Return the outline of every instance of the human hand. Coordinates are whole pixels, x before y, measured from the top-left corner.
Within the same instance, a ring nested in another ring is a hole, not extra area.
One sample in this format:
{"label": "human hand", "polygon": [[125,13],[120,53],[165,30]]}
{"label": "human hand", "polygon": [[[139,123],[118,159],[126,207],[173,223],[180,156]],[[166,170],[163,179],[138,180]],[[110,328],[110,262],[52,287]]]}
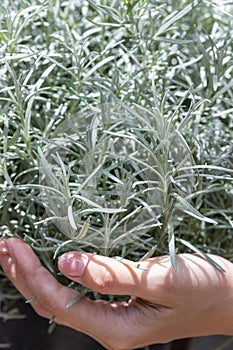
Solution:
{"label": "human hand", "polygon": [[44,268],[30,247],[18,239],[11,238],[0,242],[0,264],[8,277],[27,300],[31,300],[32,306],[39,315],[49,319],[54,315],[56,322],[87,334],[95,339],[108,349],[133,349],[155,343],[163,343],[180,338],[217,334],[233,335],[232,309],[233,305],[233,265],[222,257],[212,256],[227,272],[220,272],[206,261],[196,255],[184,254],[177,255],[178,272],[173,269],[168,256],[151,258],[140,263],[146,270],[130,267],[114,259],[89,253],[71,252],[63,254],[59,260],[59,269],[68,278],[103,294],[125,295],[134,296],[127,302],[120,302],[92,301],[84,296],[67,310],[65,306],[77,296],[77,292],[58,283],[56,279]]}

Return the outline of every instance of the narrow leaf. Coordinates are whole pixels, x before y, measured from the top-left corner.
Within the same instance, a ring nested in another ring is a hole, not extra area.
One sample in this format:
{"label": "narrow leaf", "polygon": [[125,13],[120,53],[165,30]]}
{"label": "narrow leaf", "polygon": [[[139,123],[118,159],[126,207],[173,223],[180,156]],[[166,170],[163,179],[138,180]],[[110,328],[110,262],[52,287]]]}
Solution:
{"label": "narrow leaf", "polygon": [[82,298],[80,297],[82,297],[87,293],[88,289],[84,287],[75,298],[70,302],[66,305],[66,309],[68,309],[77,302]]}
{"label": "narrow leaf", "polygon": [[174,233],[172,233],[169,241],[169,253],[171,262],[173,267],[176,272],[177,270],[176,253],[175,244],[175,238]]}
{"label": "narrow leaf", "polygon": [[72,228],[72,229],[77,230],[77,228],[74,218],[72,208],[71,204],[70,206],[69,204],[67,212],[68,214],[68,219],[70,224]]}
{"label": "narrow leaf", "polygon": [[21,131],[21,126],[19,126],[15,132],[12,137],[9,141],[8,143],[8,147],[10,147],[14,145],[18,139],[19,136]]}
{"label": "narrow leaf", "polygon": [[85,237],[87,233],[88,229],[90,225],[90,218],[88,217],[81,229],[77,237],[74,237],[74,239],[79,240]]}
{"label": "narrow leaf", "polygon": [[226,272],[223,268],[208,255],[196,247],[194,246],[190,243],[183,239],[179,238],[176,239],[182,243],[182,244],[186,246],[190,249],[194,251],[196,253],[200,255],[204,258],[216,268],[222,272]]}
{"label": "narrow leaf", "polygon": [[184,212],[197,219],[201,221],[207,222],[216,225],[218,224],[218,222],[214,220],[203,215],[186,200],[176,193],[174,193],[173,196],[181,205]]}
{"label": "narrow leaf", "polygon": [[157,245],[153,246],[140,260],[141,261],[148,259],[152,257],[157,248]]}

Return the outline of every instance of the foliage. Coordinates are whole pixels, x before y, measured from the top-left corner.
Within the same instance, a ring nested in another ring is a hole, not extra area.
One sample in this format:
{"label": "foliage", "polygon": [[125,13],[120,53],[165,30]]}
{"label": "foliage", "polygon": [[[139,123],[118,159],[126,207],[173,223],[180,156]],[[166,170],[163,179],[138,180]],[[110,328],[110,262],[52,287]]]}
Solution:
{"label": "foliage", "polygon": [[[0,5],[0,154],[0,224],[2,237],[20,237],[31,245],[45,265],[57,276],[56,259],[64,251],[79,249],[138,261],[146,254],[170,254],[175,268],[175,249],[216,253],[233,260],[233,195],[232,184],[233,163],[232,140],[233,118],[232,6],[224,2],[205,1],[143,0],[126,1],[112,0],[76,0],[23,1],[3,0]],[[57,146],[52,150],[53,160],[47,157],[55,140],[65,130],[70,143],[65,149]],[[15,291],[2,276],[0,299],[15,298]],[[78,121],[76,136],[72,136],[72,127]],[[72,121],[72,126],[67,130],[67,122]],[[146,222],[141,219],[146,212]],[[62,278],[64,284],[70,283]],[[86,175],[89,181],[83,181]]]}

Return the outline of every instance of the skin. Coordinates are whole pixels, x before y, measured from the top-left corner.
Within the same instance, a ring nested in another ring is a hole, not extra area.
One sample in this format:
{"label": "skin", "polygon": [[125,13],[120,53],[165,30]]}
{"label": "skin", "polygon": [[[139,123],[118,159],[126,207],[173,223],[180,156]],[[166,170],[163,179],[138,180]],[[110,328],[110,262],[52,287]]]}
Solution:
{"label": "skin", "polygon": [[113,350],[133,349],[151,344],[168,342],[175,339],[216,334],[233,335],[233,264],[221,257],[210,255],[213,259],[223,267],[226,272],[219,271],[199,256],[191,254],[181,254],[177,256],[178,272],[173,270],[168,256],[156,257],[143,261],[142,265],[146,270],[130,267],[114,259],[89,253],[73,252],[66,253],[61,256],[58,264],[60,271],[70,279],[90,288],[103,294],[126,295],[132,296],[128,302],[120,302],[92,301],[84,296],[67,310],[66,305],[77,296],[77,292],[58,283],[56,279],[42,266],[39,260],[28,245],[17,239],[12,238],[0,241],[0,264],[8,277],[27,300],[31,300],[31,305],[38,314],[49,319],[54,315],[56,322],[87,334],[102,344],[106,349]]}

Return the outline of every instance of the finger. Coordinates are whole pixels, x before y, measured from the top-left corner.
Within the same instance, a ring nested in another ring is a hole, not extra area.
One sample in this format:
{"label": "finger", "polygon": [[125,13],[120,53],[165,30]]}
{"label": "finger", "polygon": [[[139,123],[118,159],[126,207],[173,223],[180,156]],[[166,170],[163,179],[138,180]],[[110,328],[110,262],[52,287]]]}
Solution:
{"label": "finger", "polygon": [[[60,285],[55,279],[41,264],[39,260],[32,251],[30,247],[21,241],[15,238],[4,241],[0,241],[0,263],[5,273],[9,279],[16,287],[25,299],[29,301],[37,313],[42,316],[51,319],[56,313],[59,319],[59,307],[54,307],[52,300],[53,296],[59,291]],[[68,293],[63,293],[59,299],[63,308],[66,298],[70,300],[78,295],[76,292],[70,289],[67,289]],[[64,294],[64,300],[62,299]]]}
{"label": "finger", "polygon": [[[1,240],[0,243],[0,265],[7,276],[11,281],[13,285],[16,280],[19,282],[23,281],[20,274],[18,272],[16,267],[15,260],[12,256],[9,247],[6,242],[5,240]],[[19,291],[25,298],[29,300],[32,297],[30,289],[25,285],[23,283],[19,283],[21,287]]]}
{"label": "finger", "polygon": [[[146,261],[140,263],[140,268],[129,265],[115,259],[107,257],[88,253],[76,252],[70,252],[62,255],[59,260],[58,263],[59,270],[70,279],[102,294],[129,295],[145,298],[150,297],[150,290],[153,291],[153,297],[156,292],[156,284],[160,285],[160,276],[164,276],[165,265],[161,264],[156,264],[156,259]],[[165,257],[164,259],[168,261]]]}

